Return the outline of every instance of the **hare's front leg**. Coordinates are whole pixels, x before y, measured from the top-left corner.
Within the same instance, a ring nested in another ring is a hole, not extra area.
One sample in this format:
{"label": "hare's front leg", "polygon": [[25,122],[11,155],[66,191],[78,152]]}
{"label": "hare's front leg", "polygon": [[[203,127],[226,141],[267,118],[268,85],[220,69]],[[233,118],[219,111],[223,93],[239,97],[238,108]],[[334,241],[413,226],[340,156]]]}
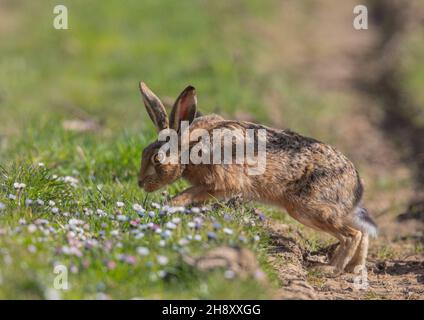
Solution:
{"label": "hare's front leg", "polygon": [[207,190],[204,186],[194,186],[185,190],[181,193],[173,198],[171,201],[171,206],[186,206],[190,204],[200,203],[200,204],[212,199],[220,196],[219,192]]}

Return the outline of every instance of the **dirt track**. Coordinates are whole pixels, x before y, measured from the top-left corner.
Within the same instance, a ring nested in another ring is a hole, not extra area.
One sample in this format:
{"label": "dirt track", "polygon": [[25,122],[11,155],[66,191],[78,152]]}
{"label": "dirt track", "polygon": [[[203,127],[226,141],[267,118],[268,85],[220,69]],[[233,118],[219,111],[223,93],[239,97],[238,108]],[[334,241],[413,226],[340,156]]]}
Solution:
{"label": "dirt track", "polygon": [[[372,68],[381,63],[381,41],[392,41],[387,35],[382,35],[383,29],[378,19],[371,23],[368,31],[355,31],[352,26],[354,1],[332,1],[321,6],[317,4],[306,16],[294,1],[287,1],[282,6],[275,24],[252,23],[254,28],[271,50],[267,51],[258,60],[258,64],[264,73],[271,73],[275,70],[288,70],[300,78],[306,86],[317,88],[327,95],[341,96],[351,104],[348,112],[331,128],[338,136],[338,142],[364,173],[366,186],[369,191],[366,195],[366,204],[374,215],[380,227],[380,237],[371,243],[368,264],[368,289],[359,291],[355,285],[355,275],[347,274],[334,279],[315,274],[310,269],[311,261],[325,261],[327,252],[312,253],[303,248],[299,237],[304,235],[287,232],[288,226],[273,221],[268,226],[274,245],[270,250],[269,262],[278,270],[282,288],[275,298],[326,299],[424,299],[424,257],[421,249],[424,242],[424,224],[419,213],[411,216],[408,212],[408,203],[421,196],[417,187],[410,186],[400,187],[401,181],[414,179],[415,164],[405,160],[406,151],[394,142],[389,132],[375,116],[376,112],[387,112],[387,99],[376,97],[387,94],[378,86],[383,79],[376,79],[373,88],[369,81]],[[394,181],[398,181],[393,189],[381,190],[375,184],[381,174],[391,172]],[[284,118],[277,106],[280,98],[277,94],[275,104],[268,103],[269,113],[276,125],[284,126]],[[392,1],[370,1],[370,9],[380,9]],[[364,90],[364,84],[368,89],[379,88],[374,92]],[[282,34],[281,29],[294,31]],[[387,7],[385,14],[391,14]],[[299,29],[299,21],[304,22]],[[370,19],[376,16],[375,11]]]}

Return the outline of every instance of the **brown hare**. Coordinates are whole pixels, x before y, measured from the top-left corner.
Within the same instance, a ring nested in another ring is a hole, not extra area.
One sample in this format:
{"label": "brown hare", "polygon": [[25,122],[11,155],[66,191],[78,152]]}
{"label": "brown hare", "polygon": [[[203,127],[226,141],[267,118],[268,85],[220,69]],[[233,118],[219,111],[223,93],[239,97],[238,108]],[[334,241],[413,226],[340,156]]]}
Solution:
{"label": "brown hare", "polygon": [[197,99],[195,89],[189,85],[176,100],[169,118],[163,105],[157,96],[142,82],[140,86],[143,101],[150,117],[159,132],[165,129],[173,129],[180,137],[182,120],[190,124],[188,128],[189,132],[200,128],[210,133],[217,129],[228,129],[234,131],[243,132],[249,129],[266,129],[266,163],[264,173],[255,175],[247,174],[246,164],[235,163],[225,164],[194,164],[190,161],[185,164],[179,162],[167,163],[160,160],[164,157],[159,151],[162,145],[167,142],[157,140],[143,150],[139,178],[139,186],[148,192],[152,192],[182,177],[193,185],[171,200],[171,205],[180,206],[205,202],[212,199],[228,198],[239,194],[244,198],[272,204],[282,207],[295,219],[307,226],[326,232],[339,240],[339,244],[326,270],[336,274],[353,271],[357,272],[365,267],[369,235],[376,236],[377,227],[365,208],[360,205],[363,192],[363,187],[357,171],[352,163],[342,154],[332,147],[314,139],[302,136],[289,130],[280,130],[244,121],[224,120],[221,116],[211,115],[196,117],[197,109]]}

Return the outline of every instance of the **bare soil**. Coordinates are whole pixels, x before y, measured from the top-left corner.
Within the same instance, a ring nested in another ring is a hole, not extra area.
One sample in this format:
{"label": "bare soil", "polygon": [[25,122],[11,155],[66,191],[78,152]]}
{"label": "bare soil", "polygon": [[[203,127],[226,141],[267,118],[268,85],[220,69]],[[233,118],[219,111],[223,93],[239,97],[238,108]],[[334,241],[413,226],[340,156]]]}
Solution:
{"label": "bare soil", "polygon": [[[275,298],[310,299],[424,299],[424,226],[420,201],[415,207],[408,204],[420,194],[415,181],[415,172],[410,162],[405,162],[405,153],[379,125],[382,108],[379,101],[357,89],[358,70],[364,71],[365,58],[381,38],[376,27],[365,31],[357,31],[352,27],[353,7],[357,4],[354,0],[342,1],[314,1],[313,8],[306,12],[297,1],[285,1],[272,23],[249,21],[249,27],[257,32],[265,47],[269,47],[257,61],[257,66],[264,74],[276,72],[289,72],[298,77],[305,87],[320,91],[323,95],[337,97],[349,104],[347,111],[330,126],[337,138],[337,146],[349,156],[360,169],[366,187],[365,202],[375,218],[380,228],[380,237],[371,242],[367,268],[368,288],[355,285],[362,280],[353,274],[346,274],[336,278],[329,278],[312,270],[312,266],[318,262],[325,263],[334,245],[320,252],[309,252],[301,238],[310,236],[310,231],[292,233],[288,231],[290,227],[275,220],[268,224],[273,246],[269,251],[269,261],[277,270],[282,287]],[[271,91],[266,106],[274,125],[284,126],[286,121],[280,107],[285,98]],[[383,179],[389,180],[386,187],[380,186]]]}

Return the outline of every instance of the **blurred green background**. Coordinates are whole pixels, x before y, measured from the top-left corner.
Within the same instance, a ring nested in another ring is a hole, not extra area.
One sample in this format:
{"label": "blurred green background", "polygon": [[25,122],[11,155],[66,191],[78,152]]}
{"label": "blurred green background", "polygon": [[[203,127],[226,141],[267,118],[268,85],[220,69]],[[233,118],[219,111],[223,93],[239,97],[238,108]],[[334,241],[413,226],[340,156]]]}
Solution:
{"label": "blurred green background", "polygon": [[[0,234],[0,258],[1,298],[46,298],[46,278],[51,276],[51,267],[58,258],[54,248],[67,241],[61,233],[38,245],[37,254],[26,255],[26,247],[35,241],[29,233],[12,232],[19,224],[19,219],[34,220],[32,209],[10,201],[8,194],[14,193],[13,182],[22,180],[28,185],[26,197],[54,199],[70,211],[85,208],[113,210],[115,201],[140,202],[147,196],[137,188],[136,182],[142,148],[154,139],[155,133],[139,97],[138,84],[141,79],[168,104],[190,83],[197,88],[200,111],[221,113],[226,117],[260,122],[282,128],[286,127],[332,144],[351,157],[360,170],[366,185],[366,202],[378,221],[391,221],[420,195],[419,191],[422,181],[415,179],[423,164],[420,143],[424,144],[424,136],[413,141],[394,138],[384,121],[390,111],[385,108],[384,91],[379,77],[368,79],[372,63],[379,64],[384,52],[397,54],[388,64],[396,66],[390,74],[395,92],[406,99],[398,116],[406,118],[398,132],[422,132],[424,125],[424,54],[423,31],[420,13],[424,6],[418,1],[409,1],[413,14],[396,45],[381,50],[382,35],[391,36],[390,28],[378,18],[370,22],[370,31],[357,31],[352,28],[354,1],[229,1],[155,1],[151,0],[101,1],[64,0],[59,3],[68,7],[69,30],[54,30],[53,25],[55,1],[0,0],[0,165],[3,171],[0,199],[6,206],[0,217],[0,228],[8,237]],[[232,227],[247,235],[264,234],[260,243],[245,245],[255,252],[271,280],[266,286],[251,279],[230,283],[218,273],[202,278],[192,276],[168,247],[177,280],[169,282],[145,280],[145,267],[131,271],[121,263],[115,273],[107,273],[102,264],[105,257],[91,256],[93,267],[84,269],[82,262],[71,258],[60,258],[82,266],[76,277],[78,284],[62,297],[77,298],[95,297],[97,282],[106,283],[105,296],[115,298],[147,297],[222,298],[250,298],[273,297],[274,291],[281,286],[266,256],[269,240],[263,226],[250,227],[233,222]],[[33,167],[40,162],[45,163],[49,174],[77,176],[81,185],[70,191],[62,184],[51,190],[45,187],[47,178]],[[271,218],[303,228],[273,208],[262,206]],[[320,240],[309,230],[312,240],[305,245],[315,248],[327,245],[329,240]],[[372,254],[378,257],[387,250],[387,242],[375,245]],[[69,219],[41,213],[59,227]],[[393,241],[393,229],[383,223],[383,239]],[[135,246],[125,234],[124,247],[117,251],[133,252]],[[180,181],[168,190],[174,194],[186,185]],[[94,232],[101,230],[98,221],[90,217]],[[369,0],[370,7],[379,9],[383,2]],[[12,258],[12,263],[1,262],[1,255]],[[223,212],[216,211],[216,219],[223,221]],[[422,250],[415,241],[410,251]],[[160,193],[149,198],[161,201]],[[224,238],[219,244],[228,244],[231,239]],[[365,85],[375,90],[357,90]],[[193,252],[205,249],[194,245]]]}

